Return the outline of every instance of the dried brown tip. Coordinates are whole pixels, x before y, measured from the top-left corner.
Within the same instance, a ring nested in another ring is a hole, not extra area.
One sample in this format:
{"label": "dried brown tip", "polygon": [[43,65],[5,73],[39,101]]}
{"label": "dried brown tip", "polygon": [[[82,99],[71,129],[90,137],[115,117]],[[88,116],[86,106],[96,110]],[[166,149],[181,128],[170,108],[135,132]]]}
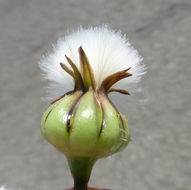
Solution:
{"label": "dried brown tip", "polygon": [[66,58],[71,67],[72,67],[74,75],[75,86],[75,90],[84,90],[84,86],[83,81],[81,74],[76,66],[70,58],[65,55]]}
{"label": "dried brown tip", "polygon": [[85,89],[89,89],[91,86],[95,91],[96,87],[96,84],[94,76],[93,69],[92,70],[90,63],[89,65],[89,61],[82,47],[80,46],[79,50],[80,62],[80,70],[82,74],[83,78],[83,82],[84,82]]}
{"label": "dried brown tip", "polygon": [[[105,92],[109,92],[109,90],[111,87],[112,86],[119,81],[125,78],[132,76],[132,74],[127,72],[130,68],[123,70],[119,72],[113,73],[115,74],[110,75],[104,79],[101,85],[99,90],[104,90]],[[122,93],[127,94],[129,93],[124,93],[126,92],[122,90],[118,90],[116,89],[111,91],[116,91]]]}
{"label": "dried brown tip", "polygon": [[63,63],[60,63],[60,65],[64,71],[65,71],[74,78],[74,72],[70,69]]}
{"label": "dried brown tip", "polygon": [[116,92],[127,95],[131,95],[130,94],[128,91],[121,89],[117,89],[111,88],[113,89],[109,89],[108,93],[112,92]]}

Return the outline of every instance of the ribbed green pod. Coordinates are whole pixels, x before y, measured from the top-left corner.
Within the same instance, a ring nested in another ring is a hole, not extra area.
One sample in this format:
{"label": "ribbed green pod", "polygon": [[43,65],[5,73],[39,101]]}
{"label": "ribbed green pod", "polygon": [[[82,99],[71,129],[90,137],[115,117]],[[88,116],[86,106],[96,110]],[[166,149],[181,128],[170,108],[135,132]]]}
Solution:
{"label": "ribbed green pod", "polygon": [[63,97],[63,98],[56,102],[47,109],[44,114],[42,118],[41,125],[41,130],[43,137],[53,145],[60,151],[66,155],[70,157],[94,157],[98,158],[105,157],[121,150],[124,146],[128,144],[130,138],[128,125],[124,117],[115,107],[111,102],[106,95],[102,94],[103,93],[97,94],[94,90],[90,90],[84,93],[80,92],[72,93]]}

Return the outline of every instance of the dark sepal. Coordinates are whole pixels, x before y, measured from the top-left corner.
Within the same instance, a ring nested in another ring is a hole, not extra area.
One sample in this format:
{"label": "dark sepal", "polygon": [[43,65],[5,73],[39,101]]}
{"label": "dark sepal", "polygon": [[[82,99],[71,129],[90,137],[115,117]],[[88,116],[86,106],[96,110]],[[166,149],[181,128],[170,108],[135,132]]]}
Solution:
{"label": "dark sepal", "polygon": [[95,91],[96,87],[96,84],[93,71],[90,64],[89,63],[88,59],[83,49],[82,48],[82,47],[79,48],[80,62],[80,70],[82,73],[83,80],[85,89],[88,90],[91,86]]}
{"label": "dark sepal", "polygon": [[127,95],[131,95],[130,94],[128,91],[121,89],[116,89],[112,88],[108,90],[108,93],[112,92],[116,92]]}
{"label": "dark sepal", "polygon": [[84,91],[84,85],[82,77],[77,67],[76,66],[69,57],[65,56],[68,62],[72,68],[74,73],[75,86],[75,90],[80,90]]}
{"label": "dark sepal", "polygon": [[[123,70],[119,72],[113,73],[115,74],[110,75],[104,79],[99,89],[99,91],[105,91],[106,93],[110,91],[109,90],[111,87],[112,86],[119,81],[125,78],[132,76],[132,74],[127,72],[130,68]],[[118,91],[116,90],[111,90],[114,91]],[[120,91],[119,89],[118,92]]]}

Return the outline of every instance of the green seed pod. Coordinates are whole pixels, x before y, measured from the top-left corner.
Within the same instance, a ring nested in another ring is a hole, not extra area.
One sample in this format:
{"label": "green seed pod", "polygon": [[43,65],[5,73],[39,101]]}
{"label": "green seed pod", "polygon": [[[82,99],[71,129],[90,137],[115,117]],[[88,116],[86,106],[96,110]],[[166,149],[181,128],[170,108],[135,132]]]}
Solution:
{"label": "green seed pod", "polygon": [[42,136],[46,139],[60,151],[66,155],[70,157],[97,157],[95,158],[105,157],[110,155],[121,150],[128,144],[130,138],[128,125],[124,117],[111,102],[105,94],[101,93],[97,93],[93,90],[89,90],[84,93],[78,92],[78,91],[67,95],[62,98],[58,101],[51,105],[44,114],[42,120],[41,124]]}

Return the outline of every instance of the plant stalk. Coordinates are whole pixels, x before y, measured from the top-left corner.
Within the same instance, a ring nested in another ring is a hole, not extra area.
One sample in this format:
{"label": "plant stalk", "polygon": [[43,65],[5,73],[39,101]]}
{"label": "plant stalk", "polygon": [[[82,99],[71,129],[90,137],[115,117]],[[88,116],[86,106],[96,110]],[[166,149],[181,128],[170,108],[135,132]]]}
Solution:
{"label": "plant stalk", "polygon": [[72,175],[74,180],[74,186],[73,190],[88,190],[88,182],[91,174],[92,168],[97,159],[95,158],[75,158],[67,157],[68,162],[70,169]]}

